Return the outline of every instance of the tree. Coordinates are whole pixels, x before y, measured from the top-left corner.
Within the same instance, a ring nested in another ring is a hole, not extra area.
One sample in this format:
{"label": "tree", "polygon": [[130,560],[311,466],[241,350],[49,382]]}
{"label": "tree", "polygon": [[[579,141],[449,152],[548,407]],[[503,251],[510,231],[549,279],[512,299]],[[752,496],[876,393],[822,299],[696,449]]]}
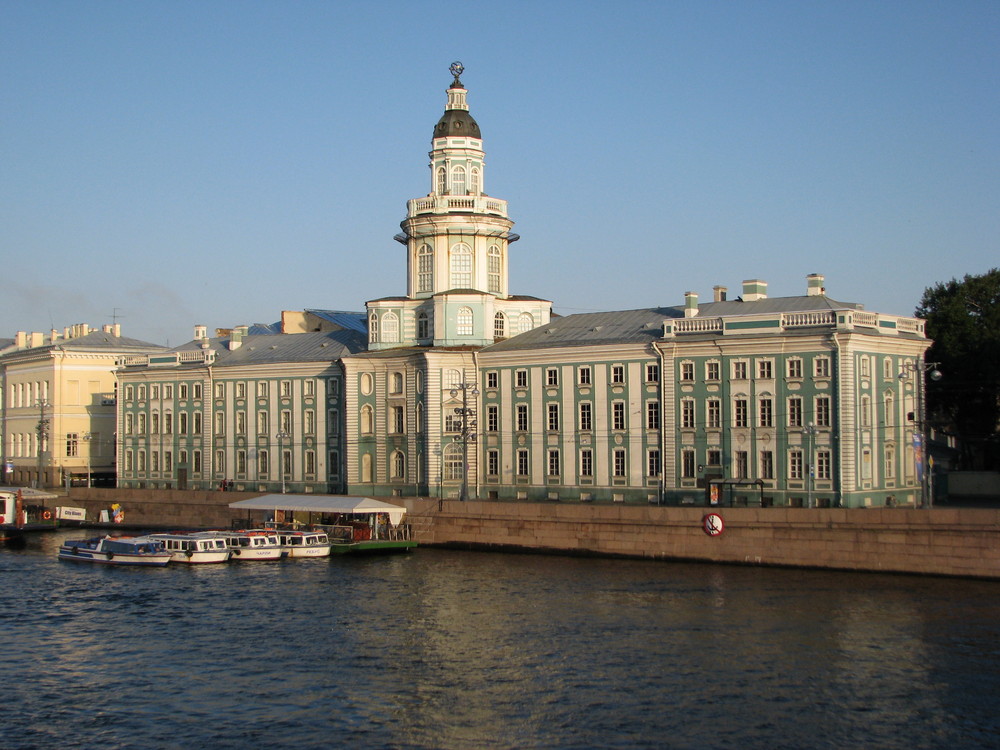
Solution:
{"label": "tree", "polygon": [[926,289],[915,315],[927,320],[927,332],[933,341],[926,360],[936,362],[944,376],[940,381],[928,383],[927,400],[929,420],[954,431],[960,441],[966,469],[1000,470],[1000,269],[995,268],[980,276],[967,275],[960,281],[956,279]]}

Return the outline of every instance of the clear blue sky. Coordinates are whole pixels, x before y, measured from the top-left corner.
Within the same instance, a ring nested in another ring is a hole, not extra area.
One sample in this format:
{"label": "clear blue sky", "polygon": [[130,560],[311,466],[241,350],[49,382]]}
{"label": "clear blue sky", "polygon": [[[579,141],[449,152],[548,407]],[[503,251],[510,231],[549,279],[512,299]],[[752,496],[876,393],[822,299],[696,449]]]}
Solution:
{"label": "clear blue sky", "polygon": [[551,299],[557,313],[679,305],[688,289],[710,301],[713,284],[739,290],[742,279],[766,279],[771,297],[803,294],[808,273],[824,273],[829,296],[887,313],[911,315],[927,285],[1000,266],[1000,1],[737,2],[327,2],[136,0],[0,0],[0,269],[3,297],[0,336],[79,323],[107,324],[116,310],[125,335],[174,346],[191,338],[193,324],[221,327],[278,320],[281,309],[362,309],[366,300],[405,293],[405,249],[393,240],[408,200],[430,191],[427,157],[432,129],[443,109],[451,61],[463,61],[470,105],[485,137],[488,193],[507,200],[522,240],[511,248],[511,291]]}

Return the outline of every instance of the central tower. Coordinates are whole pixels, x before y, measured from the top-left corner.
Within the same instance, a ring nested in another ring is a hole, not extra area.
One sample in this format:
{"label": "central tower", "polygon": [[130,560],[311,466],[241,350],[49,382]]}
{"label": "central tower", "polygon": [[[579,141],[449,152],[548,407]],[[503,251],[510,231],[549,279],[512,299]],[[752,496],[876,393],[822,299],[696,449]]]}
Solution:
{"label": "central tower", "polygon": [[415,345],[446,346],[483,346],[548,322],[552,303],[532,297],[511,296],[508,287],[508,247],[520,237],[511,231],[514,223],[508,216],[506,201],[490,197],[485,191],[485,155],[480,127],[469,111],[467,92],[460,79],[464,67],[456,61],[450,68],[453,80],[447,91],[446,109],[434,128],[430,158],[430,191],[426,196],[407,201],[407,214],[395,239],[407,247],[407,297],[368,301],[370,349],[381,349]]}

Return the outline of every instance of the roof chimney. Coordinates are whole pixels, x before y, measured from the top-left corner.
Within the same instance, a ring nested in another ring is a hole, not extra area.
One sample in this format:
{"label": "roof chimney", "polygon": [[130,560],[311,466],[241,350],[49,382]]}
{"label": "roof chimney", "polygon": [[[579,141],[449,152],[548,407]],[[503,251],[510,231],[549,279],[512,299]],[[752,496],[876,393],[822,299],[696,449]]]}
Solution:
{"label": "roof chimney", "polygon": [[744,302],[751,302],[761,300],[767,298],[767,282],[757,279],[743,280],[743,289],[742,298]]}
{"label": "roof chimney", "polygon": [[207,326],[203,325],[194,325],[193,339],[203,339],[207,338]]}
{"label": "roof chimney", "polygon": [[242,345],[244,336],[248,334],[249,327],[245,325],[233,327],[231,335],[229,347],[231,351],[240,348]]}
{"label": "roof chimney", "polygon": [[724,286],[714,286],[713,289],[713,302],[719,302],[726,301],[728,289]]}
{"label": "roof chimney", "polygon": [[698,294],[694,292],[685,292],[685,307],[684,314],[686,318],[698,316]]}
{"label": "roof chimney", "polygon": [[825,296],[826,291],[824,285],[825,280],[823,274],[811,274],[807,276],[807,296]]}

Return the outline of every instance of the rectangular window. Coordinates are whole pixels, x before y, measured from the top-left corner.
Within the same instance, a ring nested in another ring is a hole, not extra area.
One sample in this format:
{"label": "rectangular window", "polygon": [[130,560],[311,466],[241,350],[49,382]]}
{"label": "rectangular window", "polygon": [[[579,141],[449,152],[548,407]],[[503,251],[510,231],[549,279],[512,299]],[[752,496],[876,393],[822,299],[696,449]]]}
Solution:
{"label": "rectangular window", "polygon": [[827,480],[831,479],[831,470],[832,466],[831,457],[831,452],[826,450],[817,451],[816,458],[816,479]]}
{"label": "rectangular window", "polygon": [[559,382],[559,372],[557,368],[548,368],[546,371],[546,382],[547,386],[558,386]]}
{"label": "rectangular window", "polygon": [[588,402],[583,402],[579,404],[579,429],[582,431],[592,431],[592,404]]}
{"label": "rectangular window", "polygon": [[794,450],[789,452],[789,456],[788,475],[789,479],[795,479],[799,480],[803,478],[803,453],[799,450]]}
{"label": "rectangular window", "polygon": [[150,471],[155,472],[159,472],[159,452],[155,450],[150,452]]}
{"label": "rectangular window", "polygon": [[831,424],[831,401],[829,396],[821,396],[816,398],[816,425],[822,427],[829,427]]}
{"label": "rectangular window", "polygon": [[305,380],[303,384],[304,388],[304,396],[311,397],[315,395],[315,380]]}
{"label": "rectangular window", "polygon": [[[138,400],[142,401],[146,401],[146,386],[141,384],[138,388]],[[78,386],[78,383],[75,384]]]}
{"label": "rectangular window", "polygon": [[188,398],[188,384],[180,384],[178,387],[178,395],[179,399],[184,400]]}
{"label": "rectangular window", "polygon": [[682,362],[680,365],[680,380],[685,381],[694,381],[694,362]]}
{"label": "rectangular window", "polygon": [[203,394],[203,384],[197,383],[192,386],[193,396],[194,399],[201,399]]}
{"label": "rectangular window", "polygon": [[257,413],[257,430],[258,434],[269,434],[269,414],[265,410]]}
{"label": "rectangular window", "polygon": [[582,449],[580,455],[580,475],[586,477],[593,477],[593,453],[591,449]]}
{"label": "rectangular window", "polygon": [[315,422],[315,410],[306,410],[304,413],[304,424],[303,431],[307,434],[314,434],[316,429]]}
{"label": "rectangular window", "polygon": [[516,407],[516,431],[525,432],[528,430],[528,406],[525,404],[518,404]]}
{"label": "rectangular window", "polygon": [[173,471],[173,459],[171,451],[165,451],[164,454],[163,466],[163,470],[168,473]]}
{"label": "rectangular window", "polygon": [[748,361],[743,360],[732,361],[732,375],[733,379],[742,380],[748,379]]}
{"label": "rectangular window", "polygon": [[138,467],[138,472],[147,472],[147,454],[145,450],[139,450],[137,455]]}
{"label": "rectangular window", "polygon": [[173,415],[170,411],[163,414],[163,430],[164,434],[173,434]]}
{"label": "rectangular window", "polygon": [[241,449],[236,451],[236,472],[240,475],[245,475],[247,471],[247,452]]}
{"label": "rectangular window", "polygon": [[497,432],[499,429],[499,406],[495,405],[487,405],[487,422],[486,429],[490,432]]}
{"label": "rectangular window", "polygon": [[460,415],[450,414],[445,414],[445,432],[454,433],[460,432],[462,427],[462,418]]}
{"label": "rectangular window", "polygon": [[658,401],[648,401],[646,410],[647,420],[647,429],[654,430],[660,429],[660,405]]}
{"label": "rectangular window", "polygon": [[548,431],[555,431],[559,430],[559,403],[550,403],[547,405],[548,423]]}
{"label": "rectangular window", "polygon": [[193,463],[193,473],[197,475],[202,472],[202,452],[199,450],[195,450],[192,455]]}
{"label": "rectangular window", "polygon": [[225,412],[219,412],[214,413],[214,432],[218,435],[223,435],[225,432]]}
{"label": "rectangular window", "polygon": [[146,434],[147,430],[147,415],[144,413],[139,413],[137,426],[139,434]]}
{"label": "rectangular window", "polygon": [[895,479],[896,475],[895,454],[895,446],[891,445],[887,445],[885,449],[885,475],[886,479]]}
{"label": "rectangular window", "polygon": [[517,472],[518,476],[525,477],[529,475],[529,454],[527,449],[519,449],[517,452]]}
{"label": "rectangular window", "polygon": [[132,450],[127,450],[125,453],[125,470],[129,472],[134,471],[134,454]]}
{"label": "rectangular window", "polygon": [[801,427],[803,423],[803,418],[802,401],[801,397],[796,396],[788,398],[788,427]]}
{"label": "rectangular window", "polygon": [[625,477],[627,473],[626,458],[626,450],[619,448],[614,450],[613,459],[613,476],[618,477]]}
{"label": "rectangular window", "polygon": [[163,395],[164,399],[173,399],[173,384],[165,384],[163,387]]}
{"label": "rectangular window", "polygon": [[487,475],[495,477],[499,476],[499,451],[495,449],[491,449],[487,451]]}
{"label": "rectangular window", "polygon": [[236,433],[242,435],[246,434],[246,411],[238,411],[236,414]]}
{"label": "rectangular window", "polygon": [[686,399],[681,402],[681,426],[684,428],[695,428],[695,401],[688,399]]}
{"label": "rectangular window", "polygon": [[747,451],[736,451],[734,455],[734,473],[737,478],[746,478],[749,476],[748,465],[748,455]]}
{"label": "rectangular window", "polygon": [[390,409],[390,432],[394,434],[401,434],[405,432],[404,415],[404,407],[400,406],[392,406]]}
{"label": "rectangular window", "polygon": [[621,401],[616,401],[612,403],[612,429],[617,430],[626,430],[625,407],[625,403]]}
{"label": "rectangular window", "polygon": [[711,466],[721,466],[721,451],[717,449],[711,449],[707,451],[707,459],[706,463]]}
{"label": "rectangular window", "polygon": [[220,449],[215,451],[215,471],[217,475],[224,474],[226,470],[225,451]]}
{"label": "rectangular window", "polygon": [[79,438],[78,433],[68,433],[66,436],[66,457],[76,457],[78,454],[78,444]]}
{"label": "rectangular window", "polygon": [[578,371],[578,381],[579,385],[589,386],[592,382],[592,371],[590,366],[581,366]]}
{"label": "rectangular window", "polygon": [[762,427],[773,427],[773,403],[771,398],[761,398],[759,401],[759,425]]}
{"label": "rectangular window", "polygon": [[246,398],[246,383],[242,382],[238,382],[236,385],[236,398]]}
{"label": "rectangular window", "polygon": [[706,419],[707,427],[715,429],[721,428],[721,401],[717,399],[709,399],[706,403]]}
{"label": "rectangular window", "polygon": [[158,399],[160,391],[159,385],[150,385],[150,395],[151,399]]}
{"label": "rectangular window", "polygon": [[560,453],[558,449],[550,449],[548,452],[548,476],[553,477],[558,477],[560,474]]}
{"label": "rectangular window", "polygon": [[720,381],[720,374],[721,366],[719,361],[711,361],[706,363],[706,380],[713,381]]}
{"label": "rectangular window", "polygon": [[760,479],[774,479],[774,471],[773,452],[768,450],[760,451]]}
{"label": "rectangular window", "polygon": [[256,385],[256,393],[258,398],[266,398],[268,395],[268,381],[259,381]]}
{"label": "rectangular window", "polygon": [[497,371],[491,371],[486,373],[486,387],[489,389],[494,389],[498,388],[499,379],[499,375]]}
{"label": "rectangular window", "polygon": [[645,368],[646,374],[646,382],[653,383],[659,381],[659,363],[648,363]]}
{"label": "rectangular window", "polygon": [[748,427],[748,403],[747,399],[740,398],[734,400],[734,427]]}
{"label": "rectangular window", "polygon": [[291,397],[292,393],[292,385],[291,381],[287,380],[282,380],[280,383],[280,394],[282,398],[287,398]]}
{"label": "rectangular window", "polygon": [[193,415],[193,424],[192,426],[193,434],[202,434],[202,422],[203,416],[201,412],[195,412]]}
{"label": "rectangular window", "polygon": [[694,450],[686,449],[681,452],[682,461],[681,470],[681,476],[684,478],[695,478],[695,454]]}
{"label": "rectangular window", "polygon": [[339,451],[330,451],[328,459],[329,460],[328,467],[328,472],[331,477],[338,477],[340,473],[339,468]]}
{"label": "rectangular window", "polygon": [[623,365],[613,365],[611,369],[611,380],[612,384],[624,384],[625,380],[625,369]]}
{"label": "rectangular window", "polygon": [[769,360],[758,360],[758,379],[772,379],[773,375],[773,361],[768,359]]}
{"label": "rectangular window", "polygon": [[269,471],[269,453],[265,448],[258,451],[258,465],[257,469],[259,478],[267,478]]}
{"label": "rectangular window", "polygon": [[520,388],[526,388],[528,383],[528,375],[527,370],[515,370],[515,387]]}
{"label": "rectangular window", "polygon": [[184,435],[188,434],[188,423],[189,415],[185,412],[181,412],[178,416],[179,434]]}
{"label": "rectangular window", "polygon": [[[305,467],[304,470],[307,475],[316,475],[316,455],[314,450],[307,450],[304,454]],[[402,476],[402,472],[396,472],[394,476]]]}
{"label": "rectangular window", "polygon": [[799,379],[803,378],[802,359],[791,359],[787,361],[787,377],[790,379]]}
{"label": "rectangular window", "polygon": [[830,377],[830,357],[819,357],[814,360],[814,375],[818,378],[825,378]]}
{"label": "rectangular window", "polygon": [[647,453],[647,475],[650,477],[659,477],[662,471],[661,462],[661,455],[659,449],[649,449]]}
{"label": "rectangular window", "polygon": [[280,413],[280,429],[289,434],[292,430],[291,411],[285,410]]}

